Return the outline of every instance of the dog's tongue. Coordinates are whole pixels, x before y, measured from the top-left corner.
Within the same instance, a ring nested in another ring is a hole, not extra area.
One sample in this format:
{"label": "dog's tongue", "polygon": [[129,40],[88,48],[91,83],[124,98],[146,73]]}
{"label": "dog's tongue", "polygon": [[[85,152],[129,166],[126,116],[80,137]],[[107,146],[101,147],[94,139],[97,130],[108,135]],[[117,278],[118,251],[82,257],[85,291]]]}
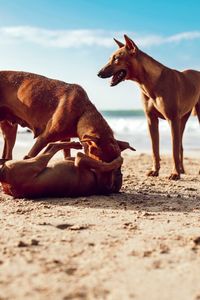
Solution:
{"label": "dog's tongue", "polygon": [[118,72],[114,74],[111,80],[111,81],[110,85],[113,86],[117,85],[121,80],[119,76],[119,72]]}
{"label": "dog's tongue", "polygon": [[116,75],[115,75],[111,78],[110,85],[111,86],[115,86],[116,84]]}
{"label": "dog's tongue", "polygon": [[113,76],[111,80],[111,81],[110,85],[113,86],[117,85],[117,84],[125,79],[126,73],[125,71],[121,70],[117,72],[113,75]]}

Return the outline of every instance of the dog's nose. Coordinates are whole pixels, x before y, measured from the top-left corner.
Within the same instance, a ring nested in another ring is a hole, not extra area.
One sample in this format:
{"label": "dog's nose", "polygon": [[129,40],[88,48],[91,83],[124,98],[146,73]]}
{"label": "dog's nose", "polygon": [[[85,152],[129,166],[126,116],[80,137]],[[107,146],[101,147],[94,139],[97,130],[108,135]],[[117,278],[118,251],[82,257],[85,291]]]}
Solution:
{"label": "dog's nose", "polygon": [[98,77],[102,78],[102,74],[100,70],[97,75]]}
{"label": "dog's nose", "polygon": [[98,72],[97,76],[98,74],[98,77],[103,78],[107,78],[111,76],[112,75],[108,74],[107,70],[103,69],[102,69]]}

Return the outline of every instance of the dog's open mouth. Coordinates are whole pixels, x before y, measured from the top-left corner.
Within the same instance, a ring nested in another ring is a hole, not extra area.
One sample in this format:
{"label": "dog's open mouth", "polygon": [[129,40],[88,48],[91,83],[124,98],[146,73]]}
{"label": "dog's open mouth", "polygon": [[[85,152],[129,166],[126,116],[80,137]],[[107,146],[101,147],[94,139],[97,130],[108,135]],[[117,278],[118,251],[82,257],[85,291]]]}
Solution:
{"label": "dog's open mouth", "polygon": [[124,80],[125,80],[126,75],[126,71],[124,70],[120,70],[116,72],[113,76],[111,80],[111,81],[110,85],[113,86],[117,85],[119,83]]}

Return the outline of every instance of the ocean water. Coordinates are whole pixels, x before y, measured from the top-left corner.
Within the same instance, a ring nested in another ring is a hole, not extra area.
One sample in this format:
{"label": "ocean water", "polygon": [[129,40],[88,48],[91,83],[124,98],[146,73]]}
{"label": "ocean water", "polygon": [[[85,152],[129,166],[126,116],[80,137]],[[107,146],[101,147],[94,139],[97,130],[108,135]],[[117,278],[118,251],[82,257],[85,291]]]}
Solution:
{"label": "ocean water", "polygon": [[[151,152],[151,144],[146,119],[142,110],[124,111],[119,110],[117,111],[103,111],[102,113],[113,130],[116,138],[127,141],[139,152],[143,152],[147,153]],[[195,152],[200,158],[200,127],[197,116],[191,116],[187,122],[184,134],[183,141],[183,145],[185,152]],[[171,135],[169,126],[166,120],[159,119],[160,146],[160,151],[163,153],[171,153]]]}
{"label": "ocean water", "polygon": [[[112,111],[103,111],[101,112],[111,127],[113,131],[116,138],[122,140],[127,141],[136,149],[137,153],[151,153],[151,147],[150,138],[148,132],[147,123],[144,114],[142,110],[114,110]],[[183,144],[186,155],[192,153],[199,157],[200,157],[200,128],[198,120],[196,116],[191,116],[186,124],[186,128],[184,134]],[[27,132],[26,128],[19,128],[16,144],[14,150],[14,157],[18,158],[22,158],[28,151],[34,143],[33,134]],[[160,149],[161,153],[171,153],[171,138],[170,129],[168,123],[164,120],[159,119],[160,145]],[[0,140],[0,146],[2,150],[2,137]]]}

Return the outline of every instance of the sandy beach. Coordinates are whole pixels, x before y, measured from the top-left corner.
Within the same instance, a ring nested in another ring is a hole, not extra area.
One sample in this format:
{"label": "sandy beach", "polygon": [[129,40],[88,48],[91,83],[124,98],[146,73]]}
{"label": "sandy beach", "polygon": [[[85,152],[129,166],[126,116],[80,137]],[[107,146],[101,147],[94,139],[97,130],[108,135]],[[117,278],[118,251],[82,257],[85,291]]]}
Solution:
{"label": "sandy beach", "polygon": [[107,196],[93,196],[89,197],[33,200],[14,199],[1,193],[0,202],[0,217],[1,221],[0,236],[0,300],[46,299],[50,300],[57,299],[67,300],[72,299],[117,299],[166,300],[170,299],[195,300],[200,299],[199,269],[200,265],[200,177],[198,173],[200,165],[200,159],[188,157],[184,160],[187,173],[180,181],[174,182],[166,179],[170,172],[171,160],[169,156],[162,156],[162,167],[159,178],[149,178],[145,175],[151,164],[151,157],[146,154],[130,154],[125,153],[123,170],[124,174],[124,183],[120,194]]}

